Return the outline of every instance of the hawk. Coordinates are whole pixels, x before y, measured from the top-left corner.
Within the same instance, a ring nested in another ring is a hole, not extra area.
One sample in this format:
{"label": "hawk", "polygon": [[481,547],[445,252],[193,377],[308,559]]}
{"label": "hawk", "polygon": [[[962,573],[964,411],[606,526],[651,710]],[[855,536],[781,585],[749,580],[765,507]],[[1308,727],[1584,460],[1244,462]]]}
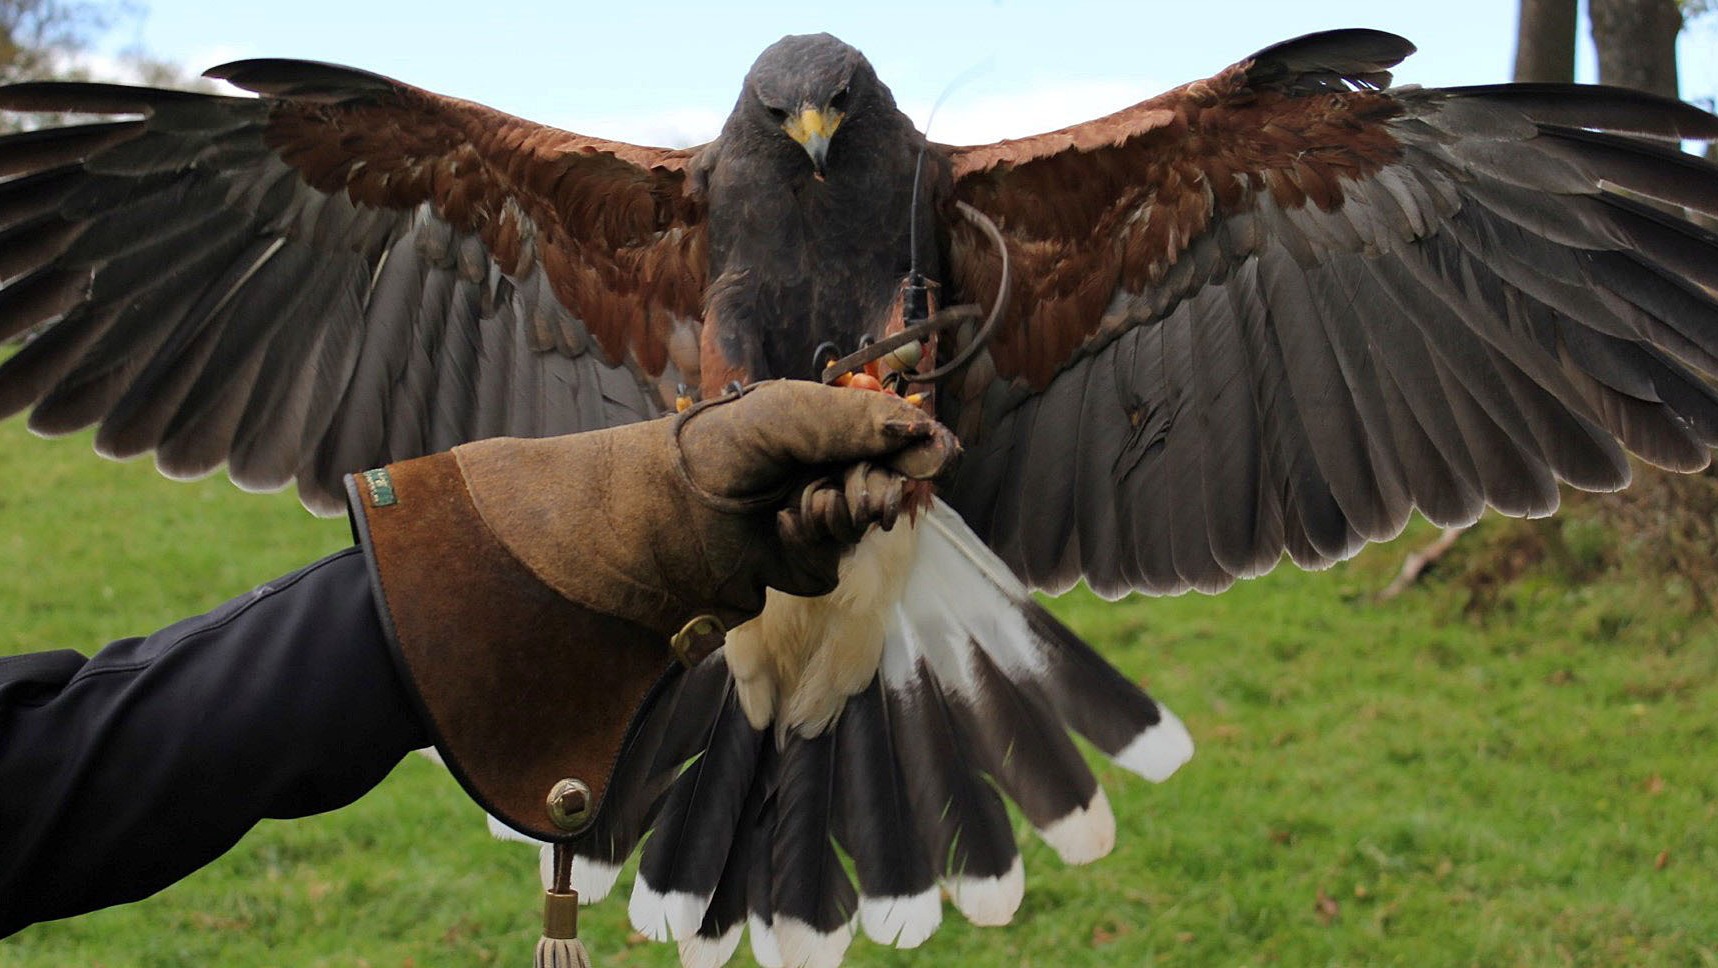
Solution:
{"label": "hawk", "polygon": [[1552,511],[1560,482],[1600,491],[1626,484],[1629,452],[1675,471],[1704,468],[1718,432],[1718,240],[1718,168],[1676,150],[1677,139],[1718,137],[1718,120],[1682,103],[1618,89],[1535,84],[1392,89],[1391,70],[1414,48],[1387,32],[1341,29],[1275,44],[1218,73],[1099,119],[1028,138],[963,148],[927,142],[859,51],[827,35],[787,37],[759,56],[718,139],[692,150],[645,148],[557,130],[351,68],[289,60],[244,60],[209,72],[261,96],[237,98],[98,84],[34,83],[0,89],[0,107],[100,117],[0,140],[0,334],[38,333],[0,368],[0,415],[21,412],[45,435],[96,425],[97,450],[118,459],[150,452],[168,476],[227,471],[244,488],[296,487],[312,511],[340,512],[342,474],[496,435],[546,436],[650,418],[735,381],[820,377],[828,360],[907,331],[880,364],[893,384],[935,383],[933,406],[966,446],[964,466],[915,526],[865,538],[826,600],[778,596],[718,654],[680,678],[633,734],[596,825],[577,845],[576,886],[598,898],[643,841],[631,915],[647,936],[677,940],[688,966],[726,962],[747,924],[762,963],[836,964],[858,924],[875,941],[913,947],[937,928],[943,891],[974,922],[1005,923],[1021,900],[1023,877],[1003,794],[1069,863],[1096,860],[1114,844],[1114,818],[1071,733],[1148,779],[1166,779],[1193,751],[1182,725],[1031,599],[1085,580],[1101,594],[1215,592],[1288,560],[1316,569],[1399,533],[1415,509],[1441,526],[1469,523],[1487,506],[1521,516]]}

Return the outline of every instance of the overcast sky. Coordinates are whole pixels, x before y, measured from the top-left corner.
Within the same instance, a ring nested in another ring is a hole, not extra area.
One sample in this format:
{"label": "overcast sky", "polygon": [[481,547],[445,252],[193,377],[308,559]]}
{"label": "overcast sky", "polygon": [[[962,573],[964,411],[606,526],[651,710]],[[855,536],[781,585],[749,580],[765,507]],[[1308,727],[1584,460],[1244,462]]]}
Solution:
{"label": "overcast sky", "polygon": [[[1442,85],[1506,80],[1513,58],[1515,0],[1326,0],[1311,6],[1271,0],[1061,0],[853,1],[842,3],[604,2],[364,2],[323,0],[222,5],[214,15],[207,0],[152,0],[141,19],[117,29],[112,45],[136,44],[197,71],[234,58],[268,56],[309,58],[358,66],[586,134],[645,143],[684,144],[707,141],[732,106],[742,76],[759,51],[784,34],[827,30],[862,49],[920,126],[940,93],[966,74],[944,105],[930,134],[940,142],[973,143],[1053,129],[1125,106],[1170,86],[1211,73],[1270,43],[1322,28],[1365,26],[1401,33],[1421,50],[1397,71],[1397,82]],[[1686,38],[1681,56],[1685,97],[1708,97],[1714,88],[1714,30]]]}

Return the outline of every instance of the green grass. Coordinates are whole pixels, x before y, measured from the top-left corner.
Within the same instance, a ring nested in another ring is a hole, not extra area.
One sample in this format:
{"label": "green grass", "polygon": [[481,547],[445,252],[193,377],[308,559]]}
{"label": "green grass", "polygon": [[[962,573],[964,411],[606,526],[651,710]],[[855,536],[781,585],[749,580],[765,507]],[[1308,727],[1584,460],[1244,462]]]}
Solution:
{"label": "green grass", "polygon": [[[1692,619],[1674,587],[1562,584],[1541,576],[1515,583],[1480,617],[1464,615],[1465,590],[1433,582],[1383,606],[1371,601],[1401,557],[1389,547],[1317,576],[1285,569],[1220,596],[1104,603],[1077,593],[1054,605],[1071,624],[1184,717],[1201,745],[1193,763],[1161,787],[1103,768],[1121,832],[1116,853],[1091,867],[1067,868],[1027,836],[1028,895],[1013,927],[973,930],[950,907],[944,929],[915,953],[854,942],[851,965],[1718,965],[1718,636],[1709,618]],[[441,769],[414,756],[356,806],[307,821],[264,823],[223,859],[147,902],[30,929],[0,943],[0,966],[337,965],[341,966],[526,965],[538,928],[534,852],[488,839],[480,818]],[[286,495],[242,495],[220,479],[189,485],[161,481],[147,464],[113,465],[91,456],[87,439],[36,441],[15,420],[0,426],[0,568],[0,652],[69,646],[89,650],[207,608],[347,542],[344,522],[313,521]],[[625,925],[622,895],[585,912],[584,934],[600,966],[674,964],[673,948],[641,943]]]}

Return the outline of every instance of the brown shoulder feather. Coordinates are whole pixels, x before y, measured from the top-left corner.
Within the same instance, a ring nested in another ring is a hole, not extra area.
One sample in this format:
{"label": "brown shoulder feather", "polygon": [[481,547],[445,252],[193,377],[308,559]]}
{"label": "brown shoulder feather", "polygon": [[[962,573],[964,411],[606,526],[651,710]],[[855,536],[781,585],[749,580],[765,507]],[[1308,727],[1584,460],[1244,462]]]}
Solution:
{"label": "brown shoulder feather", "polygon": [[[443,96],[395,82],[386,94],[335,104],[281,100],[271,112],[266,141],[319,192],[345,192],[354,203],[405,210],[427,201],[458,230],[478,233],[508,275],[524,272],[520,260],[531,253],[539,260],[561,302],[585,321],[611,363],[631,354],[654,376],[666,363],[664,326],[668,317],[696,318],[702,294],[701,208],[685,191],[686,168],[693,152],[608,141],[536,124],[475,103]],[[535,234],[534,252],[526,253],[525,239]]]}
{"label": "brown shoulder feather", "polygon": [[[1326,212],[1341,204],[1344,181],[1369,174],[1398,157],[1400,148],[1383,124],[1400,111],[1393,99],[1371,91],[1298,96],[1251,86],[1248,62],[1242,62],[1209,79],[1192,83],[1106,117],[1045,135],[973,148],[950,148],[957,178],[956,197],[987,213],[1004,230],[1014,268],[1009,319],[992,346],[998,372],[1041,386],[1104,326],[1105,309],[1118,289],[1134,292],[1159,284],[1212,220],[1247,209],[1262,192],[1287,209],[1313,204]],[[954,284],[963,292],[993,292],[1001,266],[989,244],[963,225],[954,229]]]}

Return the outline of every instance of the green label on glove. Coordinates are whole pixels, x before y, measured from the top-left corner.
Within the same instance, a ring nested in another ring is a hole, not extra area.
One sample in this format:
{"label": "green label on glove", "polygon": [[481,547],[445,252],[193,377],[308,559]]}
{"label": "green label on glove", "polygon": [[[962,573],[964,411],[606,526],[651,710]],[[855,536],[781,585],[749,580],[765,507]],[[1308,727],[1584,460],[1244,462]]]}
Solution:
{"label": "green label on glove", "polygon": [[385,507],[395,504],[397,500],[389,472],[385,469],[374,469],[363,472],[362,476],[370,493],[371,503],[374,507]]}

